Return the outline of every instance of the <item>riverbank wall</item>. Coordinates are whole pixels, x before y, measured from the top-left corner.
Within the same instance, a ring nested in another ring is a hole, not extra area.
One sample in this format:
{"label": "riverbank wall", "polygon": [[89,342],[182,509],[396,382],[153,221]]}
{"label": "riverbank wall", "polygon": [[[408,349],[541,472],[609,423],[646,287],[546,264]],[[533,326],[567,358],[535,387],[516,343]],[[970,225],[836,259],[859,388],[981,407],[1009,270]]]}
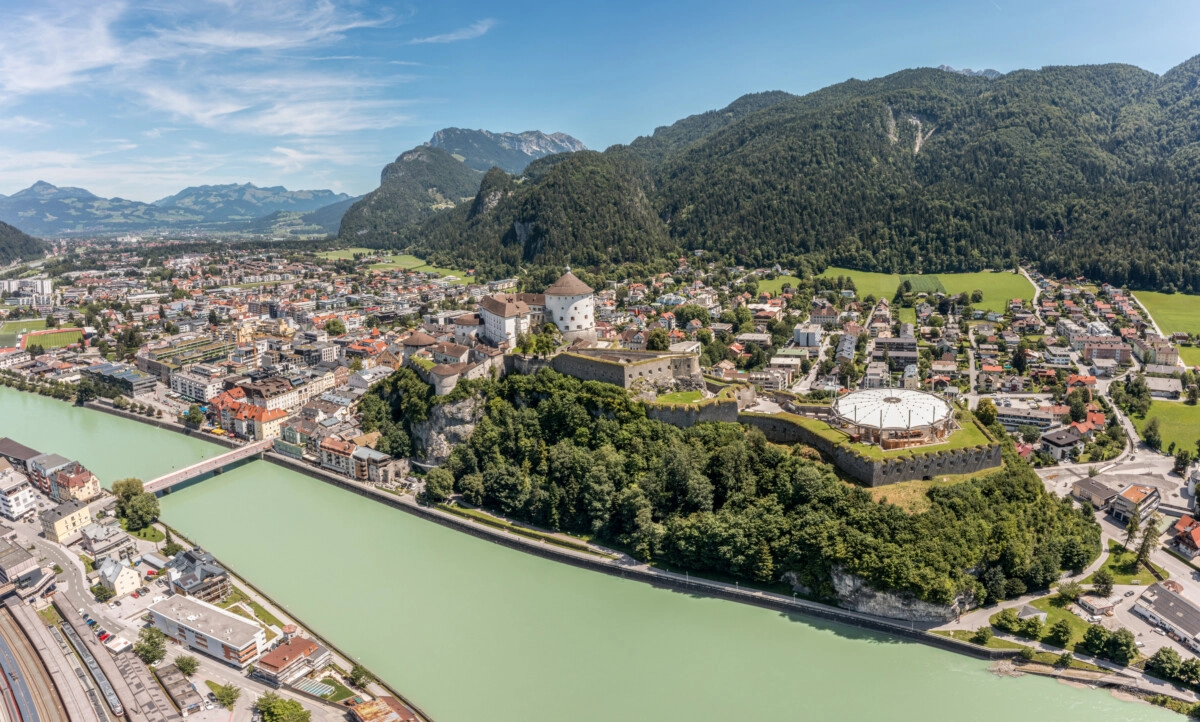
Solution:
{"label": "riverbank wall", "polygon": [[[264,460],[421,518],[484,540],[554,561],[687,594],[698,594],[766,608],[786,614],[803,616],[902,638],[984,660],[1011,659],[1017,651],[990,649],[926,631],[915,624],[906,624],[810,601],[677,574],[641,565],[634,565],[625,560],[612,560],[516,535],[420,504],[414,500],[383,491],[275,452],[266,452]],[[213,436],[178,424],[140,416],[91,401],[87,407],[232,448],[240,445],[227,438]],[[238,575],[265,598],[272,598]],[[404,699],[402,695],[387,687],[397,698]],[[354,658],[337,649],[345,658]]]}

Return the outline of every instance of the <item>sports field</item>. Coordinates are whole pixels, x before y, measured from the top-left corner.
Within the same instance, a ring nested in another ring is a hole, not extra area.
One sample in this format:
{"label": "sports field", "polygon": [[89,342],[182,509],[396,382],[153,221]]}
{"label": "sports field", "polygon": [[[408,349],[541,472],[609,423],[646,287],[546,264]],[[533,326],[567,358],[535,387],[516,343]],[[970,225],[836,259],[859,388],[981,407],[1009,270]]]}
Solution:
{"label": "sports field", "polygon": [[1172,294],[1139,291],[1132,294],[1143,305],[1164,333],[1169,334],[1180,331],[1200,335],[1200,295]]}
{"label": "sports field", "polygon": [[82,331],[76,327],[67,329],[39,331],[28,334],[22,340],[23,347],[27,348],[31,345],[39,345],[46,350],[55,349],[77,343],[82,339]]}
{"label": "sports field", "polygon": [[847,276],[853,278],[860,298],[870,294],[891,299],[902,280],[909,280],[915,292],[931,293],[943,289],[950,294],[968,293],[977,289],[983,291],[983,302],[973,305],[977,308],[1000,311],[1005,309],[1012,298],[1033,299],[1035,288],[1023,275],[1006,272],[949,273],[921,275],[902,275],[856,271],[843,268],[829,267],[821,276],[826,277]]}
{"label": "sports field", "polygon": [[45,329],[45,319],[23,319],[21,320],[7,321],[0,325],[0,348],[5,348],[14,347],[17,342],[17,335],[20,333]]}
{"label": "sports field", "polygon": [[329,259],[352,259],[356,253],[370,255],[375,254],[387,259],[383,262],[373,264],[369,267],[374,270],[390,270],[399,269],[435,273],[440,276],[455,276],[458,280],[453,282],[460,285],[468,283],[466,274],[456,269],[435,267],[428,264],[420,258],[407,254],[387,255],[387,252],[376,249],[358,248],[344,249],[319,253],[319,257]]}
{"label": "sports field", "polygon": [[1143,434],[1146,424],[1153,418],[1158,418],[1162,440],[1162,450],[1166,450],[1173,441],[1178,446],[1196,451],[1196,443],[1200,436],[1200,405],[1192,406],[1182,402],[1160,401],[1152,401],[1150,410],[1144,419],[1132,418],[1139,434]]}

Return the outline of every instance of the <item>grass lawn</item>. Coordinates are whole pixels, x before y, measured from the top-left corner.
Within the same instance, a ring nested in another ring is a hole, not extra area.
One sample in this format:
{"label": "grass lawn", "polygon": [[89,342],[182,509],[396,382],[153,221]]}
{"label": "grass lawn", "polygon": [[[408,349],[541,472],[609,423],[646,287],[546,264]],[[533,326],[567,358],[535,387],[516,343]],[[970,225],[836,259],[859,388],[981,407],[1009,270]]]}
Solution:
{"label": "grass lawn", "polygon": [[32,344],[39,345],[48,350],[64,347],[82,341],[82,332],[77,329],[69,329],[67,330],[46,332],[35,335],[27,335],[24,340],[24,344],[27,346]]}
{"label": "grass lawn", "polygon": [[773,279],[758,279],[758,289],[759,293],[768,292],[774,296],[780,293],[784,285],[788,285],[795,289],[799,284],[801,279],[795,276],[781,275]]}
{"label": "grass lawn", "polygon": [[[1135,556],[1133,552],[1124,550],[1119,542],[1110,540],[1108,545],[1109,555],[1102,567],[1107,569],[1113,574],[1114,584],[1123,585],[1135,584],[1148,586],[1156,581],[1154,575],[1140,565],[1135,566]],[[1169,573],[1156,565],[1156,568],[1164,578],[1169,578]],[[1082,581],[1085,584],[1090,584],[1093,575]]]}
{"label": "grass lawn", "polygon": [[[1071,627],[1072,633],[1071,638],[1065,648],[1074,652],[1076,645],[1082,642],[1084,633],[1090,625],[1084,620],[1071,612],[1057,594],[1035,600],[1030,604],[1039,610],[1047,612],[1047,618],[1045,628],[1047,632],[1050,626],[1059,621],[1065,619]],[[1042,641],[1048,644],[1054,644],[1043,637]]]}
{"label": "grass lawn", "polygon": [[459,279],[453,282],[457,285],[465,285],[468,281],[465,272],[455,269],[435,267],[428,264],[422,259],[408,254],[387,255],[387,251],[357,247],[324,252],[316,254],[321,258],[335,260],[344,259],[352,259],[356,253],[368,255],[377,255],[388,260],[370,265],[371,270],[390,270],[401,269],[419,272],[431,272],[443,276],[455,276]]}
{"label": "grass lawn", "polygon": [[205,682],[206,685],[211,691],[215,693],[220,686],[223,686],[211,680],[206,679]]}
{"label": "grass lawn", "polygon": [[248,600],[245,602],[253,610],[256,617],[261,621],[269,625],[273,625],[281,629],[285,624],[257,602],[253,600]]}
{"label": "grass lawn", "polygon": [[317,256],[324,259],[339,260],[352,259],[356,253],[368,255],[382,253],[380,250],[357,247],[328,251],[318,253]]}
{"label": "grass lawn", "polygon": [[87,573],[91,573],[94,569],[94,563],[90,558],[83,554],[78,554],[79,558],[84,565]]}
{"label": "grass lawn", "polygon": [[[257,623],[253,615],[241,606],[231,606],[226,610],[253,622]],[[264,627],[264,631],[268,642],[272,641],[278,635],[270,628]]]}
{"label": "grass lawn", "polygon": [[227,609],[231,606],[243,601],[247,601],[248,599],[244,592],[235,586],[233,586],[231,592],[228,597],[217,605],[222,608]]}
{"label": "grass lawn", "polygon": [[62,620],[56,609],[52,606],[49,606],[37,612],[37,613],[48,626],[52,626],[61,623]]}
{"label": "grass lawn", "polygon": [[458,506],[451,506],[447,504],[438,504],[437,508],[445,512],[480,522],[491,527],[506,530],[524,537],[607,558],[609,556],[596,551],[583,542],[575,542],[547,533],[512,523],[479,510]]}
{"label": "grass lawn", "polygon": [[915,326],[917,323],[916,309],[907,307],[901,307],[898,311],[898,318],[901,323],[910,323]]}
{"label": "grass lawn", "polygon": [[[986,644],[982,645],[986,648],[995,649],[1022,649],[1027,646],[1012,641],[993,636]],[[971,642],[971,637],[975,634],[974,630],[962,630],[940,631],[940,630],[933,633],[949,637],[966,642]]]}
{"label": "grass lawn", "polygon": [[[967,480],[989,475],[1003,469],[1003,465],[968,474],[941,476],[933,480],[914,480],[865,489],[875,501],[889,503],[899,507],[910,513],[915,514],[927,511],[931,506],[927,493],[930,488],[952,486]],[[853,486],[861,486],[852,482],[845,482]]]}
{"label": "grass lawn", "polygon": [[900,276],[896,274],[889,274],[859,271],[835,267],[829,267],[820,277],[835,278],[839,276],[846,276],[852,278],[856,287],[859,298],[864,298],[868,295],[892,299],[900,283]]}
{"label": "grass lawn", "polygon": [[355,695],[356,694],[336,680],[330,677],[327,677],[320,680],[321,682],[334,688],[334,690],[323,698],[334,703],[338,703]]}
{"label": "grass lawn", "polygon": [[123,518],[120,523],[122,528],[128,533],[136,538],[154,543],[165,541],[165,534],[152,525],[136,531],[129,531],[126,526],[126,522]]}
{"label": "grass lawn", "polygon": [[1180,356],[1185,364],[1191,367],[1200,366],[1200,347],[1190,346],[1180,346],[1179,349]]}
{"label": "grass lawn", "polygon": [[[968,293],[977,289],[983,291],[983,301],[973,306],[981,309],[1001,311],[1007,308],[1008,303],[1012,298],[1032,299],[1035,288],[1023,275],[1006,272],[977,272],[973,273],[946,273],[931,275],[927,278],[917,275],[907,275],[903,277],[911,281],[916,291],[930,292],[937,289],[939,285],[950,294]],[[899,275],[855,271],[843,268],[829,267],[821,276],[826,277],[848,276],[854,279],[860,298],[870,294],[891,299],[903,278]],[[1191,297],[1199,300],[1195,312],[1200,312],[1200,297]],[[1200,319],[1196,324],[1200,331]]]}
{"label": "grass lawn", "polygon": [[1164,333],[1168,334],[1178,331],[1184,331],[1190,333],[1200,333],[1200,295],[1171,294],[1139,291],[1133,294],[1137,301],[1143,305]]}
{"label": "grass lawn", "polygon": [[940,274],[938,276],[950,294],[969,293],[977,288],[983,292],[983,300],[973,307],[987,310],[1002,311],[1006,309],[1010,300],[1014,298],[1029,300],[1033,298],[1035,288],[1023,275],[1006,272],[978,272],[974,273]]}
{"label": "grass lawn", "polygon": [[45,318],[41,319],[24,319],[4,322],[0,327],[0,348],[15,347],[18,333],[45,329]]}
{"label": "grass lawn", "polygon": [[675,392],[663,395],[657,397],[657,403],[664,404],[697,403],[703,399],[703,392],[698,391]]}
{"label": "grass lawn", "polygon": [[1192,406],[1182,402],[1160,401],[1155,400],[1152,404],[1145,418],[1131,417],[1140,435],[1144,435],[1144,430],[1150,419],[1155,418],[1159,419],[1159,427],[1164,452],[1173,441],[1176,446],[1194,450],[1197,439],[1200,438],[1200,405]]}

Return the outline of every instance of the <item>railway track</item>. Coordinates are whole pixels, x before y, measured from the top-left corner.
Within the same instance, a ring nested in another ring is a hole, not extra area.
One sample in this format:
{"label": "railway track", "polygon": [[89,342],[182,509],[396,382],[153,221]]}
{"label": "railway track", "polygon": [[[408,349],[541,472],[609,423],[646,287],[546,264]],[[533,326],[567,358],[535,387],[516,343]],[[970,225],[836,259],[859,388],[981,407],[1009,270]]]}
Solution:
{"label": "railway track", "polygon": [[0,615],[0,635],[3,639],[6,653],[15,664],[16,670],[5,669],[11,680],[14,673],[19,676],[23,684],[17,685],[14,681],[14,693],[17,686],[22,686],[30,698],[29,704],[22,704],[18,695],[18,708],[21,715],[21,722],[70,722],[68,715],[52,683],[35,651],[9,612],[5,609]]}

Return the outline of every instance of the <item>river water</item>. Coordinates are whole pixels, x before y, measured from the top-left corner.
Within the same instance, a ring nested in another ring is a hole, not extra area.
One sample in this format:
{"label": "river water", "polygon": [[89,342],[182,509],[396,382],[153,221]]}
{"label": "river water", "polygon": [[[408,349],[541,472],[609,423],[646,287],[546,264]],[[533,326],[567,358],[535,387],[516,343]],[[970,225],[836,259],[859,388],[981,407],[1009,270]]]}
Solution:
{"label": "river water", "polygon": [[[988,663],[917,644],[730,602],[689,596],[525,555],[419,519],[266,462],[254,462],[164,497],[163,517],[426,710],[438,722],[657,722],[672,720],[971,720],[975,722],[1022,720],[1163,720],[1179,718],[1159,708],[1116,700],[1106,692],[1075,689],[1044,678],[1001,679],[987,672]],[[122,477],[150,478],[221,451],[220,447],[134,422],[0,387],[0,433],[37,449],[78,459],[99,475],[106,486]]]}

